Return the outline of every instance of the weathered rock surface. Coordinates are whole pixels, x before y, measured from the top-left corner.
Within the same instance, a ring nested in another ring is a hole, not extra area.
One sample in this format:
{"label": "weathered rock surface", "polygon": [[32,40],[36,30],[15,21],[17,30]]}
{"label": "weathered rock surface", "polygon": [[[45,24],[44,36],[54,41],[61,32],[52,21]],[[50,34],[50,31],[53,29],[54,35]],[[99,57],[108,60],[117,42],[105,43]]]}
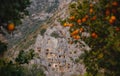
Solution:
{"label": "weathered rock surface", "polygon": [[[31,64],[41,64],[46,68],[45,71],[46,75],[49,76],[69,76],[73,74],[83,74],[85,71],[84,65],[79,63],[76,63],[75,60],[82,54],[84,49],[89,49],[89,48],[84,42],[80,40],[80,43],[76,44],[70,44],[69,45],[68,40],[70,40],[70,35],[68,31],[69,28],[65,28],[61,26],[59,22],[57,21],[60,17],[62,19],[69,15],[67,13],[66,15],[68,4],[72,1],[70,0],[33,0],[33,2],[30,8],[27,9],[30,10],[30,16],[25,18],[25,20],[23,20],[23,24],[22,25],[17,27],[17,28],[21,29],[14,32],[12,37],[8,37],[10,47],[13,47],[6,55],[10,56],[14,58],[15,58],[21,49],[27,50],[30,49],[34,49],[35,51],[39,56],[39,57],[31,61]],[[44,32],[42,36],[40,33],[41,30],[39,29],[41,25],[43,22],[46,30],[45,33]],[[53,8],[53,4],[56,2],[58,2],[57,8],[54,9],[56,10],[51,9],[51,12],[45,12],[48,11],[47,8]],[[45,22],[48,20],[48,21],[46,24]],[[85,35],[87,34],[82,34]],[[13,45],[16,44],[18,45]],[[30,48],[25,48],[28,47]],[[54,11],[54,15],[53,13]],[[47,7],[48,6],[50,7]],[[20,44],[17,44],[18,43]]]}
{"label": "weathered rock surface", "polygon": [[[90,48],[86,46],[83,46],[82,42],[81,40],[81,45],[79,44],[75,45],[77,44],[70,44],[68,43],[68,39],[70,39],[70,35],[68,31],[69,28],[65,28],[63,27],[58,23],[57,22],[56,26],[47,28],[47,29],[43,36],[39,34],[38,35],[36,39],[36,41],[34,47],[35,51],[39,54],[40,59],[40,63],[47,68],[46,73],[47,76],[69,76],[73,74],[83,74],[85,71],[84,65],[80,64],[81,63],[76,63],[75,61],[82,53],[83,49]],[[57,37],[51,36],[52,33],[56,33]]]}
{"label": "weathered rock surface", "polygon": [[22,19],[22,24],[16,27],[17,31],[16,29],[12,34],[13,35],[7,34],[6,37],[8,41],[9,47],[11,48],[15,45],[17,44],[23,39],[27,36],[31,34],[33,32],[37,30],[37,28],[39,28],[42,24],[48,20],[53,16],[54,16],[54,15],[57,11],[61,10],[67,6],[69,2],[70,4],[71,0],[63,0],[65,1],[61,0],[31,0],[32,3],[31,3],[30,7],[27,8],[30,14],[29,16],[28,16],[24,19]]}

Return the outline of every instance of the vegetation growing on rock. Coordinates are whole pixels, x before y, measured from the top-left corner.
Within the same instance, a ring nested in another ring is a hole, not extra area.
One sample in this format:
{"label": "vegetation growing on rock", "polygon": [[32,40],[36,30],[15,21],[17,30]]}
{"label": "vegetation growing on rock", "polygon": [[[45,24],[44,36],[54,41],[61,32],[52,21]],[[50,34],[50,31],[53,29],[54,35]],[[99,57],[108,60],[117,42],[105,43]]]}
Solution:
{"label": "vegetation growing on rock", "polygon": [[3,54],[4,51],[7,51],[7,47],[6,43],[4,43],[0,41],[0,54]]}
{"label": "vegetation growing on rock", "polygon": [[39,64],[32,64],[28,63],[31,61],[29,60],[32,60],[35,54],[34,55],[34,51],[35,50],[31,49],[30,50],[26,52],[22,50],[21,52],[20,50],[20,52],[16,58],[15,61],[10,59],[11,58],[0,58],[0,76],[45,76],[42,66]]}
{"label": "vegetation growing on rock", "polygon": [[[62,21],[63,26],[68,27],[70,27],[69,32],[70,30],[72,41],[75,42],[79,42],[79,40],[82,40],[86,42],[86,44],[88,44],[91,49],[92,50],[85,50],[83,55],[82,56],[83,61],[86,67],[86,71],[87,71],[89,75],[88,76],[93,75],[91,76],[96,76],[98,72],[101,72],[105,74],[105,76],[119,76],[120,74],[120,53],[120,4],[119,6],[120,2],[119,0],[83,0],[83,2],[80,2],[80,0],[79,1],[75,3],[70,5],[70,17],[69,17]],[[87,36],[83,35],[83,33],[89,33],[89,35]],[[71,24],[74,26],[69,26],[69,24]]]}
{"label": "vegetation growing on rock", "polygon": [[27,63],[28,64],[31,59],[34,59],[32,58],[36,55],[35,54],[33,49],[30,49],[30,50],[26,52],[22,50],[20,52],[18,56],[15,60],[16,62],[20,64],[24,64]]}

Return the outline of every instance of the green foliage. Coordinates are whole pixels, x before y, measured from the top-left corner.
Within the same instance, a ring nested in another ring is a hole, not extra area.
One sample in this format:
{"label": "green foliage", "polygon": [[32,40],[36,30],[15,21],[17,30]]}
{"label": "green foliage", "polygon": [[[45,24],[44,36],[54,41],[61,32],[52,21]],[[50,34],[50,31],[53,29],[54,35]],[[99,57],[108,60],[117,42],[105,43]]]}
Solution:
{"label": "green foliage", "polygon": [[29,72],[28,76],[45,76],[42,66],[40,66],[35,64],[31,66],[33,67],[30,69],[29,68]]}
{"label": "green foliage", "polygon": [[23,76],[24,72],[23,71],[23,67],[21,67],[14,65],[9,65],[9,64],[1,68],[0,72],[1,76]]}
{"label": "green foliage", "polygon": [[46,28],[43,28],[40,32],[41,35],[43,36],[46,31]]}
{"label": "green foliage", "polygon": [[45,76],[43,69],[41,65],[39,67],[39,64],[35,65],[37,64],[32,65],[31,63],[30,66],[22,65],[25,64],[27,63],[27,65],[32,58],[33,60],[33,58],[35,54],[34,55],[34,51],[35,50],[31,49],[30,50],[26,52],[22,50],[22,52],[21,50],[17,58],[15,59],[15,63],[14,63],[8,58],[0,58],[0,76]]}
{"label": "green foliage", "polygon": [[59,38],[60,37],[58,33],[54,31],[55,32],[52,32],[51,36],[57,38]]}
{"label": "green foliage", "polygon": [[24,64],[27,63],[27,65],[32,58],[33,60],[33,58],[35,54],[34,55],[34,51],[35,50],[31,49],[30,50],[26,52],[22,50],[20,52],[18,56],[15,60],[16,62],[20,64]]}
{"label": "green foliage", "polygon": [[28,67],[30,66],[22,66],[18,64],[13,64],[12,61],[8,61],[10,62],[6,61],[6,59],[0,59],[0,76],[45,76],[43,69],[44,68],[39,67],[41,66],[35,65],[31,65],[31,68]]}
{"label": "green foliage", "polygon": [[0,41],[0,54],[1,54],[5,51],[7,51],[7,44],[4,43]]}
{"label": "green foliage", "polygon": [[[94,76],[88,73],[84,73],[84,76]],[[99,73],[95,76],[104,76],[104,74],[103,73]]]}
{"label": "green foliage", "polygon": [[0,0],[0,26],[2,26],[6,28],[6,25],[3,24],[6,23],[6,24],[10,22],[11,22],[15,24],[16,24],[16,25],[21,23],[21,19],[25,17],[25,15],[28,15],[28,10],[27,12],[26,7],[28,7],[30,3],[30,0]]}
{"label": "green foliage", "polygon": [[2,59],[0,59],[0,76],[23,76],[25,74],[23,69],[25,68],[21,67],[18,65],[13,64],[10,60],[10,62],[6,62],[6,60]]}
{"label": "green foliage", "polygon": [[[119,6],[120,1],[118,0],[89,0],[83,0],[83,2],[81,3],[79,2],[80,0],[77,3],[70,6],[70,17],[76,17],[73,19],[69,19],[71,18],[66,19],[66,23],[68,23],[68,24],[66,27],[70,27],[70,31],[72,39],[73,42],[74,40],[74,44],[77,40],[77,42],[81,39],[82,40],[84,41],[90,46],[91,50],[85,50],[83,55],[81,55],[84,63],[86,67],[86,70],[90,75],[87,76],[97,76],[97,75],[101,70],[105,75],[106,76],[119,76],[120,74],[120,53],[120,16],[120,4]],[[85,32],[86,32],[90,34],[90,36],[88,37],[82,35],[84,31]],[[83,31],[82,31],[78,29],[82,28],[85,30]],[[78,21],[79,18],[81,21],[80,23],[76,22]],[[69,26],[69,24],[74,24],[73,25],[73,27]],[[76,28],[78,30],[82,32],[76,32]],[[75,37],[80,36],[80,39]],[[86,15],[88,16],[86,19]],[[89,5],[92,4],[92,6]],[[92,11],[89,10],[93,9],[92,10]],[[78,63],[78,60],[77,61]]]}
{"label": "green foliage", "polygon": [[75,62],[78,63],[80,63],[78,62],[80,61],[78,57],[76,60],[75,58]]}

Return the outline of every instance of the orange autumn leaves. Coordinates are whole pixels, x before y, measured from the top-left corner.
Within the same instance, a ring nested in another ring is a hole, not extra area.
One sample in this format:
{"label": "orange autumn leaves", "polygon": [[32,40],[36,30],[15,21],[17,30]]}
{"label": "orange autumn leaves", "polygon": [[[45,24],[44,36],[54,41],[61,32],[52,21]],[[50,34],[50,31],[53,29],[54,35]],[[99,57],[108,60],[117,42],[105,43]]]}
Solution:
{"label": "orange autumn leaves", "polygon": [[90,7],[89,12],[91,14],[94,12],[93,7],[95,5],[91,4],[88,6]]}
{"label": "orange autumn leaves", "polygon": [[73,38],[77,40],[80,39],[79,33],[80,33],[84,32],[84,28],[79,28],[81,29],[78,29],[72,32],[71,35]]}
{"label": "orange autumn leaves", "polygon": [[64,27],[68,27],[66,26],[71,27],[74,25],[71,23],[64,23]]}
{"label": "orange autumn leaves", "polygon": [[15,27],[14,23],[9,23],[7,27],[8,31],[12,31],[16,28]]}
{"label": "orange autumn leaves", "polygon": [[[116,19],[117,19],[115,15],[117,14],[118,2],[117,1],[113,1],[111,4],[110,3],[107,4],[108,6],[106,7],[105,13],[106,17],[109,23],[111,24],[114,24],[116,22]],[[111,6],[110,6],[111,5]]]}
{"label": "orange autumn leaves", "polygon": [[79,28],[81,29],[77,29],[72,32],[71,33],[72,38],[76,39],[77,40],[81,38],[79,34],[83,32],[84,32],[84,28]]}
{"label": "orange autumn leaves", "polygon": [[91,34],[92,38],[97,38],[99,36],[94,32]]}
{"label": "orange autumn leaves", "polygon": [[81,38],[80,37],[78,34],[79,34],[79,30],[78,29],[74,31],[71,33],[71,35],[72,37],[77,40]]}
{"label": "orange autumn leaves", "polygon": [[[115,15],[110,16],[111,14],[110,10],[106,9],[105,15],[106,14],[106,18],[110,24],[116,23],[115,22],[117,18],[116,17]],[[112,14],[114,14],[116,10],[115,9],[111,9],[115,11],[112,11],[113,12]],[[108,18],[108,19],[107,18]]]}
{"label": "orange autumn leaves", "polygon": [[112,4],[112,6],[118,6],[118,2],[117,1],[113,1]]}
{"label": "orange autumn leaves", "polygon": [[75,19],[75,16],[72,16],[68,19],[73,20]]}
{"label": "orange autumn leaves", "polygon": [[87,21],[89,17],[88,15],[85,15],[81,20],[83,23]]}
{"label": "orange autumn leaves", "polygon": [[[75,16],[72,16],[68,19],[74,21],[78,24],[78,25],[76,25],[72,23],[65,22],[64,25],[64,27],[71,27],[72,29],[73,26],[77,26],[80,24],[84,23],[88,20],[89,16],[87,15],[84,16],[84,17],[80,19],[76,19]],[[84,32],[85,29],[81,27],[81,28],[75,30],[70,33],[72,34],[70,34],[73,39],[78,40],[83,37],[80,36],[80,34]],[[91,35],[92,38],[97,38],[98,36],[96,33],[95,35]],[[97,17],[95,16],[94,16],[90,19],[93,20],[91,21],[96,20]]]}
{"label": "orange autumn leaves", "polygon": [[[86,28],[83,28],[88,26],[90,26],[91,28],[92,24],[97,23],[101,20],[102,21],[107,22],[111,25],[115,25],[113,24],[116,23],[117,19],[116,15],[118,11],[117,10],[116,8],[119,6],[117,1],[113,1],[113,2],[108,3],[107,8],[105,5],[105,9],[102,11],[105,13],[100,14],[100,11],[98,15],[97,10],[95,6],[97,6],[96,4],[90,3],[88,7],[87,11],[84,11],[85,13],[78,15],[80,14],[74,14],[76,15],[72,14],[67,20],[66,22],[65,20],[64,26],[67,27],[71,27],[69,28],[74,30],[71,31],[71,36],[72,38],[77,40],[81,38],[82,38],[82,37],[81,33],[85,32]],[[99,33],[97,32],[95,31],[97,30],[93,30],[89,36],[91,36],[91,38],[95,39],[99,37]],[[118,31],[120,30],[119,26],[118,28],[117,26],[115,30]],[[102,20],[105,18],[107,20]],[[99,16],[102,15],[104,16]]]}
{"label": "orange autumn leaves", "polygon": [[[79,19],[78,18],[76,22],[79,24],[79,23],[83,23],[86,22],[89,17],[88,15],[85,15],[83,18]],[[75,16],[72,16],[68,19],[73,21],[74,20],[75,21],[76,20]]]}
{"label": "orange autumn leaves", "polygon": [[[85,15],[81,18],[76,18],[76,16],[71,16],[67,19],[70,21],[64,23],[63,26],[66,27],[74,28],[75,27],[81,26],[81,24],[87,22],[87,20],[91,20],[92,21],[96,20],[97,16],[95,15],[91,17],[88,16],[90,15],[85,14],[87,15]],[[81,28],[75,29],[71,32],[71,37],[76,40],[80,40],[78,39],[83,38],[79,35],[84,32],[85,29],[82,27]],[[94,38],[97,38],[98,36],[99,35],[95,34],[93,38],[93,35],[91,35],[93,39]],[[71,23],[74,21],[76,23],[78,24]],[[92,5],[91,6],[92,8]]]}
{"label": "orange autumn leaves", "polygon": [[112,24],[116,21],[116,16],[111,16],[109,20],[109,23]]}
{"label": "orange autumn leaves", "polygon": [[77,22],[79,24],[83,21],[80,19],[78,19]]}

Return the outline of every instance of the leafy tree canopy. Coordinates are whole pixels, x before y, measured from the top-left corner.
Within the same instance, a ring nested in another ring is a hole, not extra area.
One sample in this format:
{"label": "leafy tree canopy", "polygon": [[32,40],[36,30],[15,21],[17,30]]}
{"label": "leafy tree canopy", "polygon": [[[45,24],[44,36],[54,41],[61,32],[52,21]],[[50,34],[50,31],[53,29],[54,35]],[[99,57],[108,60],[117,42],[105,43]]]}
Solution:
{"label": "leafy tree canopy", "polygon": [[99,72],[103,72],[105,75],[106,76],[119,76],[120,74],[120,36],[120,1],[118,0],[83,0],[83,2],[80,1],[82,0],[77,0],[79,1],[70,5],[70,16],[64,20],[62,22],[63,26],[66,27],[70,27],[71,40],[71,42],[73,42],[75,43],[80,41],[78,40],[82,40],[86,42],[86,44],[88,44],[91,49],[92,50],[85,50],[83,55],[81,55],[84,63],[86,67],[86,71],[90,74],[87,76],[97,76],[98,71]]}
{"label": "leafy tree canopy", "polygon": [[5,51],[7,51],[7,45],[4,43],[0,41],[0,54],[4,52]]}
{"label": "leafy tree canopy", "polygon": [[25,17],[25,15],[28,15],[28,10],[27,12],[26,7],[28,7],[30,3],[30,0],[0,0],[0,26],[1,26],[7,29],[8,24],[10,23],[14,23],[14,25],[17,25],[21,23],[21,19]]}

